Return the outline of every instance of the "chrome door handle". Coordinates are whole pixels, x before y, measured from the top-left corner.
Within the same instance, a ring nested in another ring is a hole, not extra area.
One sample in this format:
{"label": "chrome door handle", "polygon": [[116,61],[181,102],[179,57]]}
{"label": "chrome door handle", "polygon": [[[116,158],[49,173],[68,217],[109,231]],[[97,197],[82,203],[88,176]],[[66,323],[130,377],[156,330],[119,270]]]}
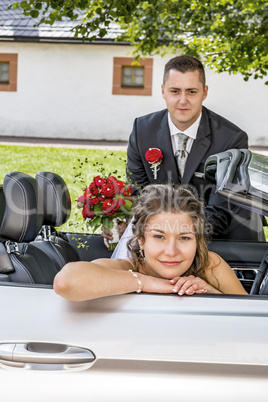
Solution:
{"label": "chrome door handle", "polygon": [[0,360],[8,362],[19,363],[46,364],[85,364],[93,362],[95,359],[95,355],[90,350],[78,347],[65,345],[65,344],[44,343],[34,342],[27,343],[0,343]]}

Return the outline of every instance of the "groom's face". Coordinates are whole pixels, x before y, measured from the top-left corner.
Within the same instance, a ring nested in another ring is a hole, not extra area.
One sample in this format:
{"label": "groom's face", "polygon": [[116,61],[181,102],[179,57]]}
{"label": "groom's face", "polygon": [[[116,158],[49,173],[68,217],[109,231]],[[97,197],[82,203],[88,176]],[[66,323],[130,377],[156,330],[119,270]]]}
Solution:
{"label": "groom's face", "polygon": [[208,87],[203,85],[203,84],[200,80],[199,70],[182,73],[176,70],[170,70],[162,87],[162,95],[165,100],[172,121],[179,130],[183,131],[190,127],[197,119],[201,113],[203,100],[207,97]]}

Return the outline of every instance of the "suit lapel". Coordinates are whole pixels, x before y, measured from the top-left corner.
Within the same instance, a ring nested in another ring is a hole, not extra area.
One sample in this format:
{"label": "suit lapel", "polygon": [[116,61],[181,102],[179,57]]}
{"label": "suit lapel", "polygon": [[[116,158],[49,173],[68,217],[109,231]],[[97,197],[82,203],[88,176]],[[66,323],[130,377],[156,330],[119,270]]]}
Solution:
{"label": "suit lapel", "polygon": [[157,140],[158,145],[159,143],[159,148],[163,154],[163,161],[160,166],[160,169],[158,175],[159,180],[156,181],[161,182],[171,182],[179,184],[181,181],[176,161],[174,157],[169,128],[168,123],[167,112],[163,118],[159,129],[156,134]]}
{"label": "suit lapel", "polygon": [[197,136],[194,142],[186,163],[185,167],[185,171],[182,180],[182,184],[186,184],[189,183],[196,170],[200,164],[207,152],[211,144],[210,133],[210,128],[207,114],[205,108],[203,108],[202,116],[199,128],[197,134]]}

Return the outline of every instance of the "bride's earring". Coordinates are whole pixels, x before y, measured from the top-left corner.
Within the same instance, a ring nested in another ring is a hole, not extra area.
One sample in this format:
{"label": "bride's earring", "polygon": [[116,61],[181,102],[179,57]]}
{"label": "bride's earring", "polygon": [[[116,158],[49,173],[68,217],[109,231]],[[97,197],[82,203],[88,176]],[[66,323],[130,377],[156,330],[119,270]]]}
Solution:
{"label": "bride's earring", "polygon": [[139,253],[141,257],[141,259],[142,257],[145,262],[145,257],[143,248],[140,244]]}

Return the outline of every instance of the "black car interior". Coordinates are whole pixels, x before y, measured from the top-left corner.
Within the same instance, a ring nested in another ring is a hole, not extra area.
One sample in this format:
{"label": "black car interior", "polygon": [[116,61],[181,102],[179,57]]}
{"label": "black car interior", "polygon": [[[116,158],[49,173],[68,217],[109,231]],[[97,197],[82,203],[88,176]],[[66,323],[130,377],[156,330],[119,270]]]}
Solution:
{"label": "black car interior", "polygon": [[[55,264],[44,251],[35,246],[35,240],[42,227],[44,216],[44,212],[43,195],[40,187],[35,179],[28,175],[18,172],[11,172],[5,176],[3,185],[4,201],[4,212],[0,230],[1,241],[5,246],[6,252],[13,266],[14,270],[5,276],[5,281],[24,283],[29,283],[52,284],[53,278],[58,271]],[[1,255],[1,259],[6,257],[6,255]]]}
{"label": "black car interior", "polygon": [[[51,172],[38,172],[34,178],[27,174],[20,172],[11,172],[5,176],[3,185],[0,185],[0,282],[7,282],[46,285],[51,285],[56,274],[67,262],[82,260],[90,261],[97,258],[109,258],[112,252],[107,249],[100,235],[65,233],[57,232],[55,227],[59,227],[68,220],[71,212],[71,204],[70,195],[66,184],[60,176]],[[209,249],[216,252],[229,263],[247,291],[252,294],[268,294],[267,270],[268,266],[268,255],[266,243],[235,241],[211,241],[209,245]],[[208,161],[206,174],[211,176],[211,180],[215,180],[218,159],[214,157]],[[226,167],[229,163],[226,158],[225,169],[225,174],[218,172],[218,180],[226,181]],[[241,155],[235,152],[235,161],[241,160]],[[81,238],[85,247],[77,247]]]}
{"label": "black car interior", "polygon": [[0,282],[7,282],[41,284],[52,285],[55,275],[66,263],[83,259],[90,260],[104,256],[109,258],[112,254],[104,245],[101,236],[90,235],[86,237],[89,246],[81,249],[77,248],[79,235],[71,234],[57,233],[55,227],[60,226],[68,220],[71,210],[70,195],[66,184],[60,176],[51,172],[38,172],[35,178],[22,172],[11,172],[5,176],[3,185],[0,186],[0,206],[1,210],[0,241]]}

